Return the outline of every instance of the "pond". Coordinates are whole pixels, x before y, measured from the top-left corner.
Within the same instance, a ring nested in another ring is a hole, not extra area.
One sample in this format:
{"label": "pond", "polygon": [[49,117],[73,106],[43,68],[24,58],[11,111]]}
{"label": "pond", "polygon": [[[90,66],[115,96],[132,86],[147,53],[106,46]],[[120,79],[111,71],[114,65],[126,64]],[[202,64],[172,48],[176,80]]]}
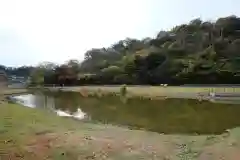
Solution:
{"label": "pond", "polygon": [[239,103],[226,103],[229,101],[224,101],[224,103],[214,103],[207,101],[203,101],[183,99],[152,100],[140,98],[131,98],[125,103],[117,96],[105,96],[100,98],[96,96],[83,97],[80,93],[72,92],[36,92],[33,94],[27,94],[13,97],[17,102],[25,106],[36,108],[46,109],[56,113],[60,116],[72,117],[79,120],[116,125],[121,126],[126,126],[132,129],[140,129],[167,134],[220,134],[224,132],[228,129],[231,129],[240,126],[240,107]]}

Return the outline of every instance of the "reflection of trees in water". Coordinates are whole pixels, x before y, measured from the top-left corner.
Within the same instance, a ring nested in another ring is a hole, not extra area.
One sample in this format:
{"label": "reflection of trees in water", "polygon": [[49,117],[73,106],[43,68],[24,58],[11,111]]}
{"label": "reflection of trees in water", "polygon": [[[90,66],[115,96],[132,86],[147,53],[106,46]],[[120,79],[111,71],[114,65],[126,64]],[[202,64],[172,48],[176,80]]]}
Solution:
{"label": "reflection of trees in water", "polygon": [[[54,93],[48,92],[36,92],[34,95],[34,103],[39,107],[56,112],[57,109],[59,111],[57,111],[60,116],[69,115],[71,115],[76,118],[80,118],[83,116],[85,117],[80,108],[79,109],[78,97],[74,94],[68,93],[70,94],[59,92]],[[89,119],[89,117],[86,117],[86,119]]]}
{"label": "reflection of trees in water", "polygon": [[45,96],[46,107],[51,110],[54,111],[55,109],[55,101],[54,97]]}
{"label": "reflection of trees in water", "polygon": [[71,114],[72,114],[77,111],[77,110],[79,107],[78,97],[77,94],[70,92],[68,93],[60,92],[54,95],[51,96],[54,97],[55,104],[55,108],[58,109],[62,110],[63,111],[67,111]]}
{"label": "reflection of trees in water", "polygon": [[45,108],[45,104],[46,106],[45,101],[45,95],[44,94],[40,92],[38,92],[34,93],[35,97],[34,95],[34,101],[37,107]]}
{"label": "reflection of trees in water", "polygon": [[215,134],[222,133],[224,130],[233,128],[240,125],[240,120],[238,117],[240,114],[240,109],[237,105],[221,104],[211,103],[203,101],[201,102],[193,100],[174,99],[160,100],[144,100],[139,98],[131,99],[125,104],[120,101],[119,97],[111,97],[93,98],[95,97],[85,98],[81,97],[80,94],[72,92],[59,92],[57,93],[45,93],[37,97],[36,101],[39,103],[45,103],[45,105],[37,105],[40,106],[54,107],[57,109],[64,111],[69,111],[72,115],[80,106],[82,111],[88,115],[88,120],[121,125],[125,125],[138,128],[142,128],[153,131],[167,133],[184,133]]}
{"label": "reflection of trees in water", "polygon": [[101,99],[95,98],[82,98],[79,100],[83,111],[92,117],[92,120],[100,121],[106,123],[110,123],[129,126],[138,128],[142,128],[153,131],[167,133],[187,133],[210,134],[218,134],[223,132],[227,129],[233,128],[240,125],[240,119],[237,117],[240,113],[240,109],[238,106],[226,104],[217,104],[206,102],[201,102],[193,100],[185,100],[181,99],[177,100],[169,100],[158,101],[135,99],[131,99],[126,105],[120,102],[119,98],[112,98],[106,97]]}
{"label": "reflection of trees in water", "polygon": [[42,92],[35,92],[34,95],[35,95],[34,98],[34,102],[36,105],[36,106],[44,109],[51,110],[53,111],[55,107],[55,100],[53,96],[49,96]]}

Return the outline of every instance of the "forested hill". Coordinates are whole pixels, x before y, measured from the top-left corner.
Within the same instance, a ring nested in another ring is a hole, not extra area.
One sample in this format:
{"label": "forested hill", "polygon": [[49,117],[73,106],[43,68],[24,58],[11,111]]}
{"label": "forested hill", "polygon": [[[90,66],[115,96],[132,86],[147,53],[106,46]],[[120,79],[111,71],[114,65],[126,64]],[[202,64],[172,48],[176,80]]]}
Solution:
{"label": "forested hill", "polygon": [[199,19],[192,20],[187,24],[182,24],[173,28],[169,31],[160,31],[155,38],[146,38],[141,40],[129,38],[120,41],[106,48],[95,48],[86,52],[84,61],[79,65],[75,60],[56,68],[52,71],[45,75],[45,83],[89,84],[160,84],[164,83],[171,84],[205,84],[218,83],[225,84],[240,83],[240,18],[233,16],[228,17],[220,18],[214,22],[204,22]]}

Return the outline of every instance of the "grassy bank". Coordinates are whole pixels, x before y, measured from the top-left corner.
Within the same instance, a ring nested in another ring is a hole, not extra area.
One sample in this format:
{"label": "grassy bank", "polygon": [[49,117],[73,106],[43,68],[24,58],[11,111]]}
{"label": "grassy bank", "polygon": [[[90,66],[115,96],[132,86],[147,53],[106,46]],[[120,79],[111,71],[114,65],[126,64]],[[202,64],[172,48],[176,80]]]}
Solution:
{"label": "grassy bank", "polygon": [[2,88],[0,92],[1,95],[8,95],[15,94],[26,93],[27,91],[27,89],[23,88],[18,89],[10,88]]}
{"label": "grassy bank", "polygon": [[0,94],[3,95],[15,94],[22,93],[26,93],[27,91],[27,89],[23,88],[7,88],[3,87],[5,88],[0,88]]}
{"label": "grassy bank", "polygon": [[27,89],[23,88],[19,89],[9,88],[0,88],[0,101],[5,101],[6,96],[10,95],[17,94],[27,93],[29,91]]}
{"label": "grassy bank", "polygon": [[206,136],[167,135],[163,135],[155,133],[142,131],[132,130],[108,125],[94,124],[78,121],[66,118],[58,117],[49,112],[25,107],[13,104],[7,104],[5,103],[0,105],[0,160],[17,159],[55,159],[59,160],[64,159],[125,159],[172,159],[193,159],[212,160],[224,157],[229,160],[240,159],[240,129],[235,129],[227,133],[217,136],[212,135]]}
{"label": "grassy bank", "polygon": [[[199,95],[208,96],[210,92],[221,93],[236,94],[240,94],[240,87],[193,87],[169,86],[165,87],[157,86],[127,86],[127,95],[132,96],[136,96],[153,97],[151,98],[158,97],[166,97],[164,96],[171,98],[186,98],[195,99],[199,97]],[[90,92],[100,92],[98,91],[109,93],[119,93],[120,91],[121,86],[79,86],[77,87],[62,87],[64,88],[58,87],[62,90],[66,91],[83,92],[81,91]],[[48,88],[51,90],[55,90],[58,88]]]}

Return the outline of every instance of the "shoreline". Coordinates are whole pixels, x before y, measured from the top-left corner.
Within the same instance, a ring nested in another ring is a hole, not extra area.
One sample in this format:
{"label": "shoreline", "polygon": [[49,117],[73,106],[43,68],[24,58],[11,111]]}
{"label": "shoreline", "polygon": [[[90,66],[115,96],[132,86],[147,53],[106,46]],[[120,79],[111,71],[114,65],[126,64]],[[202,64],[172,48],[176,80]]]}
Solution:
{"label": "shoreline", "polygon": [[[227,98],[235,100],[239,98],[240,101],[240,87],[221,87],[223,88],[215,87],[185,87],[179,86],[181,87],[169,86],[164,87],[158,86],[127,86],[127,97],[132,97],[136,96],[153,99],[165,99],[169,98],[186,99],[207,100],[210,100],[216,98],[216,99],[220,98],[225,99]],[[90,93],[98,93],[107,94],[112,93],[118,95],[120,95],[120,90],[121,86],[74,86],[72,87],[44,87],[44,89],[47,89],[54,92],[59,91],[76,92],[83,93],[81,92]]]}
{"label": "shoreline", "polygon": [[16,95],[19,95],[28,93],[28,90],[24,88],[19,89],[7,88],[2,88],[0,94],[0,99],[1,103],[5,101],[8,101],[8,97]]}
{"label": "shoreline", "polygon": [[[214,156],[222,154],[231,160],[232,153],[236,154],[240,156],[239,152],[235,151],[240,143],[239,134],[240,136],[240,128],[233,129],[220,135],[174,135],[160,134],[153,132],[138,130],[131,130],[127,128],[104,124],[95,124],[87,122],[75,121],[77,120],[57,116],[45,111],[19,106],[21,105],[3,103],[5,104],[1,104],[0,121],[1,129],[0,140],[7,142],[0,145],[1,150],[0,154],[0,158],[7,159],[10,153],[13,153],[13,157],[20,154],[25,159],[30,159],[35,158],[42,159],[46,156],[50,157],[50,159],[58,159],[65,156],[66,159],[89,159],[89,157],[94,157],[93,159],[139,159],[140,157],[146,159],[165,159],[169,158],[172,159],[180,159],[179,156],[187,158],[205,160],[205,156],[210,152]],[[230,150],[226,149],[229,144],[233,146]],[[213,150],[217,148],[219,150]]]}
{"label": "shoreline", "polygon": [[23,88],[16,89],[12,88],[3,88],[0,93],[2,95],[6,95],[4,96],[15,94],[19,94],[26,93],[29,91],[27,89]]}

